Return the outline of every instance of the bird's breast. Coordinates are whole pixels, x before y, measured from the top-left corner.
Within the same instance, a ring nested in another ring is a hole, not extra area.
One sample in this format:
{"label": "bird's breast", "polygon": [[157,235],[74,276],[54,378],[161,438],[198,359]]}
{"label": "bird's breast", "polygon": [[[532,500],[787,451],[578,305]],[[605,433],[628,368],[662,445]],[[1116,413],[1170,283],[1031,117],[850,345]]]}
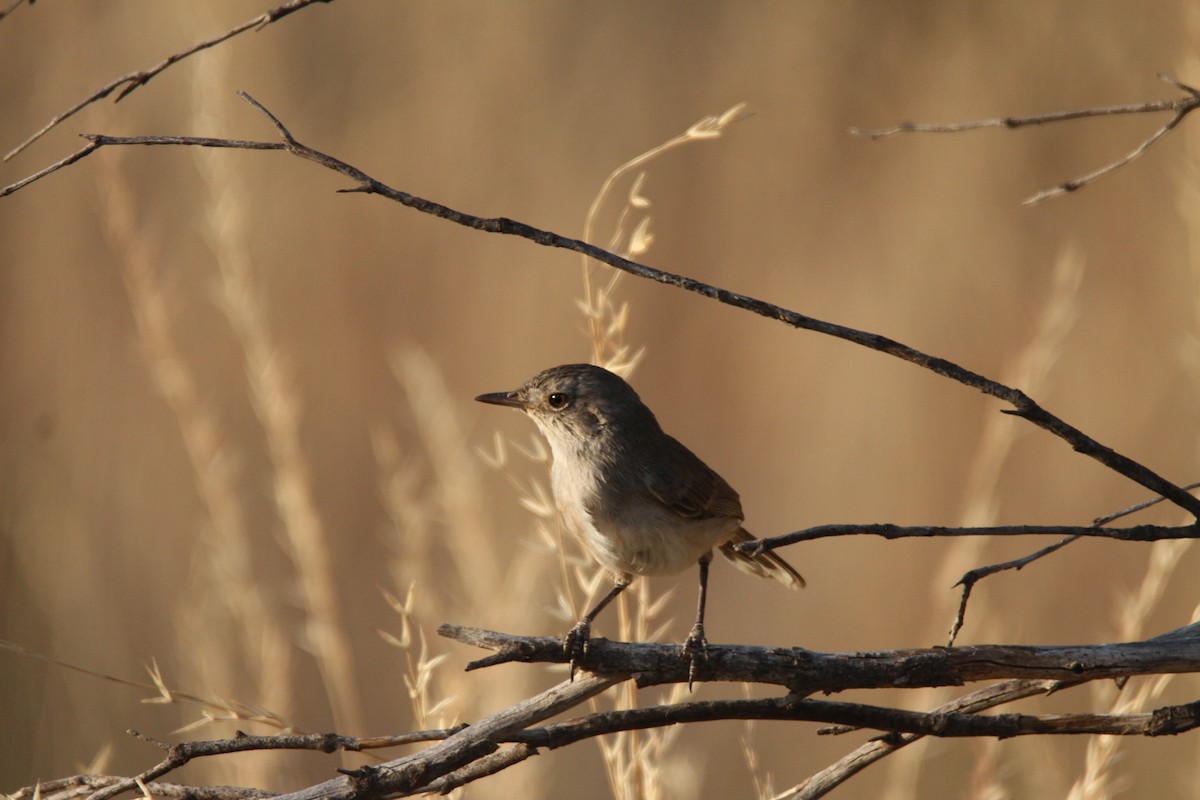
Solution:
{"label": "bird's breast", "polygon": [[578,537],[588,551],[603,567],[616,574],[657,575],[675,574],[693,565],[716,545],[728,539],[738,529],[739,521],[731,518],[685,519],[648,494],[620,480],[601,481],[595,472],[577,467],[587,462],[580,459],[561,459],[556,457],[552,471],[552,486],[556,502],[568,530]]}

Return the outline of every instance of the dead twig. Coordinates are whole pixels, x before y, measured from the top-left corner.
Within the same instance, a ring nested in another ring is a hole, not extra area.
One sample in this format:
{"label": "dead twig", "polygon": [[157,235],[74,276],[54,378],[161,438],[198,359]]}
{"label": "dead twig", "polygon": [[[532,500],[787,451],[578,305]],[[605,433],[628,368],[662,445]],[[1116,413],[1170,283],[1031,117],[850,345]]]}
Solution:
{"label": "dead twig", "polygon": [[[6,154],[3,160],[8,161],[20,153],[54,128],[88,106],[106,97],[117,89],[121,89],[113,101],[118,102],[174,64],[196,53],[224,42],[248,30],[259,30],[291,14],[315,3],[328,3],[334,0],[290,0],[238,25],[219,35],[193,45],[186,49],[171,55],[149,68],[132,72],[115,79],[53,118],[44,126]],[[19,0],[0,15],[0,19],[21,4]],[[77,153],[74,161],[88,153]]]}
{"label": "dead twig", "polygon": [[[923,738],[921,734],[909,733],[891,733],[874,738],[791,789],[778,795],[793,800],[816,800],[872,764]],[[1059,681],[1025,680],[1019,679],[1005,681],[965,695],[933,709],[930,713],[976,713],[1004,704],[1033,696],[1050,694],[1079,685],[1085,681],[1074,679]],[[1200,635],[1200,624],[1194,623],[1161,635],[1152,640],[1188,639]],[[848,726],[838,726],[819,732],[826,734],[844,734],[858,729]]]}
{"label": "dead twig", "polygon": [[[1161,707],[1153,711],[1127,714],[977,715],[980,711],[1037,694],[1045,694],[1115,674],[1194,672],[1200,662],[1200,624],[1193,624],[1142,642],[1076,647],[978,647],[883,653],[825,654],[723,646],[710,647],[710,661],[743,649],[766,661],[783,656],[810,670],[819,668],[834,679],[817,690],[832,691],[854,687],[920,686],[931,675],[951,685],[993,674],[1027,674],[1039,677],[1004,681],[923,713],[866,704],[807,699],[795,690],[777,698],[686,702],[592,713],[538,727],[537,723],[580,704],[646,667],[637,680],[652,683],[687,678],[686,662],[677,670],[664,650],[679,651],[679,647],[593,641],[598,660],[625,659],[625,670],[606,675],[589,672],[471,725],[367,739],[330,734],[237,737],[170,745],[131,731],[133,735],[167,752],[164,760],[135,777],[75,776],[19,790],[9,797],[22,800],[38,794],[64,800],[90,792],[93,800],[105,800],[143,786],[162,796],[225,800],[255,800],[275,796],[296,800],[349,800],[354,797],[399,796],[448,790],[522,762],[542,748],[555,749],[589,738],[625,731],[727,719],[791,720],[833,723],[819,733],[838,734],[864,728],[887,732],[794,789],[798,797],[819,797],[867,765],[923,736],[956,737],[1089,734],[1158,736],[1180,734],[1200,726],[1200,702]],[[345,771],[342,777],[283,796],[241,787],[206,787],[193,791],[153,780],[197,758],[267,749],[297,749],[327,752],[437,740],[426,750],[377,766]],[[445,625],[439,633],[467,643],[525,654],[524,660],[562,660],[558,638],[539,639]],[[835,677],[848,670],[870,680],[844,682]]]}
{"label": "dead twig", "polygon": [[1018,571],[1029,564],[1051,554],[1083,537],[1083,534],[1076,533],[1066,537],[1059,541],[1020,558],[976,568],[965,573],[954,586],[962,586],[962,592],[958,609],[948,635],[947,646],[953,646],[965,620],[965,614],[970,596],[976,583],[985,578],[1003,571],[1014,570]]}
{"label": "dead twig", "polygon": [[34,0],[13,0],[7,7],[0,11],[0,22],[19,7],[27,2],[31,5],[34,3]]}
{"label": "dead twig", "polygon": [[891,540],[928,537],[1058,535],[1099,537],[1125,541],[1150,541],[1200,538],[1200,526],[1195,523],[1179,526],[1142,525],[1122,528],[1086,526],[1044,525],[1024,525],[961,527],[931,526],[902,526],[888,523],[868,524],[841,523],[820,526],[739,544],[734,546],[750,556],[800,542],[839,536],[858,535],[872,535]]}
{"label": "dead twig", "polygon": [[1028,206],[1053,197],[1075,191],[1123,167],[1140,157],[1200,105],[1200,91],[1169,76],[1159,73],[1160,79],[1185,92],[1184,96],[1167,100],[1059,111],[1024,117],[1002,117],[946,124],[936,124],[903,122],[889,128],[877,129],[851,128],[851,133],[871,139],[881,139],[904,133],[956,133],[984,128],[1003,128],[1012,129],[1034,125],[1041,125],[1085,118],[1118,115],[1166,112],[1173,112],[1169,121],[1146,138],[1128,153],[1093,171],[1040,191],[1022,201]]}
{"label": "dead twig", "polygon": [[[1040,549],[1026,556],[1016,559],[976,568],[965,573],[955,585],[963,587],[959,607],[949,633],[948,646],[953,646],[957,636],[963,626],[969,597],[976,583],[985,578],[1003,571],[1013,570],[1018,571],[1030,564],[1084,537],[1087,531],[1100,530],[1109,523],[1162,502],[1164,498],[1156,497],[1094,520],[1091,526],[1079,532],[1075,532],[1058,542]],[[1182,487],[1188,492],[1200,487],[1200,483],[1192,483]],[[1167,528],[1167,532],[1177,530]]]}

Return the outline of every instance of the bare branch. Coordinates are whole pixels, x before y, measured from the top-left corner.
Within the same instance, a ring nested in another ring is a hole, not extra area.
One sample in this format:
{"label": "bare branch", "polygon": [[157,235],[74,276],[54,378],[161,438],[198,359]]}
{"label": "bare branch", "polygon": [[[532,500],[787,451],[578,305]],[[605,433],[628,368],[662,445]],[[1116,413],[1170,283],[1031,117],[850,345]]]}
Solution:
{"label": "bare branch", "polygon": [[1185,110],[1178,111],[1168,122],[1145,139],[1125,155],[1093,171],[1042,190],[1022,200],[1023,205],[1034,205],[1048,199],[1077,190],[1121,168],[1140,157],[1151,147],[1177,126],[1191,110],[1200,105],[1200,98],[1193,97],[1191,105]]}
{"label": "bare branch", "polygon": [[[259,30],[278,20],[317,2],[328,3],[334,0],[289,0],[284,3],[236,26],[218,36],[205,40],[172,55],[150,68],[129,73],[110,82],[65,111],[55,116],[44,126],[4,156],[4,161],[10,160],[58,125],[86,107],[106,97],[114,91],[124,86],[113,102],[118,102],[135,90],[174,64],[196,53],[221,43],[248,30]],[[1,14],[0,18],[15,9],[20,0]]]}
{"label": "bare branch", "polygon": [[1093,171],[1036,193],[1022,202],[1029,206],[1047,199],[1077,190],[1121,168],[1140,157],[1200,105],[1200,91],[1169,76],[1158,74],[1159,78],[1185,92],[1183,97],[1160,101],[1059,111],[1024,117],[1002,117],[948,124],[934,124],[903,122],[890,128],[874,129],[851,128],[851,133],[875,140],[903,133],[955,133],[986,128],[1003,128],[1012,129],[1033,125],[1041,125],[1092,117],[1173,111],[1171,119],[1125,155]]}
{"label": "bare branch", "polygon": [[522,762],[530,757],[538,754],[537,748],[526,744],[519,744],[512,747],[503,748],[462,768],[430,782],[424,787],[411,793],[447,794],[457,788],[475,780],[489,776]]}
{"label": "bare branch", "polygon": [[[925,736],[952,737],[1008,737],[1045,734],[1176,735],[1200,726],[1200,703],[1163,707],[1144,714],[1070,714],[1048,715],[1011,714],[984,716],[952,711],[917,712],[853,703],[798,699],[791,695],[778,698],[693,702],[600,712],[544,727],[515,732],[498,740],[520,742],[514,747],[497,749],[429,782],[397,789],[380,785],[380,774],[393,766],[347,772],[350,779],[374,781],[367,796],[442,793],[498,772],[537,754],[538,747],[559,748],[590,738],[620,732],[699,722],[725,720],[777,720],[848,723],[890,732],[888,739]],[[242,787],[194,787],[142,782],[157,796],[222,800],[256,800],[280,795]],[[78,776],[53,783],[64,787],[80,784],[101,789],[93,798],[127,786],[130,780],[97,776]],[[182,744],[172,749],[188,749],[197,744],[215,745],[224,752],[234,752],[226,747],[239,740],[225,740],[216,742]],[[306,791],[297,795],[327,797]],[[12,797],[29,795],[23,789]]]}
{"label": "bare branch", "polygon": [[126,137],[116,137],[93,134],[81,134],[82,138],[87,139],[89,143],[78,151],[32,175],[25,178],[0,190],[0,199],[15,192],[25,186],[79,161],[105,145],[188,145],[205,147],[262,150],[286,150],[286,146],[277,142],[259,142],[198,137],[158,136]]}
{"label": "bare branch", "polygon": [[[248,736],[170,745],[135,734],[169,753],[164,761],[133,779],[80,776],[42,784],[38,791],[66,800],[75,786],[96,790],[93,799],[109,798],[142,782],[162,796],[211,800],[256,800],[277,795],[239,787],[207,787],[194,794],[189,787],[153,783],[148,776],[163,774],[197,757],[270,749],[304,749],[324,752],[441,739],[440,743],[422,752],[375,767],[344,772],[345,776],[285,797],[294,798],[342,798],[444,792],[520,763],[544,748],[555,749],[601,735],[679,724],[731,719],[786,720],[834,723],[825,735],[870,728],[888,732],[797,787],[803,797],[819,797],[870,763],[926,735],[944,737],[1013,736],[1051,734],[1167,735],[1186,732],[1200,725],[1200,702],[1168,707],[1138,714],[976,715],[979,711],[1029,696],[1047,693],[1108,675],[1065,660],[1066,680],[1012,680],[972,693],[926,713],[863,704],[805,699],[793,693],[778,698],[689,702],[594,713],[537,728],[529,725],[578,704],[629,676],[627,672],[605,677],[590,673],[472,725],[371,739],[357,739],[330,733],[316,736]],[[1096,648],[961,648],[957,650],[901,651],[896,658],[884,653],[855,653],[847,658],[870,662],[886,657],[902,665],[951,654],[973,653],[964,663],[981,663],[998,658],[1022,670],[1050,651],[1063,651],[1053,658],[1070,659],[1086,650],[1128,649],[1129,645],[1107,645]],[[1200,624],[1194,624],[1132,646],[1185,645],[1177,655],[1193,659],[1189,669],[1197,669],[1192,649],[1200,648]],[[525,643],[524,654],[534,654],[542,644],[537,640],[445,625],[442,634],[473,642]],[[920,686],[902,668],[885,685]],[[642,650],[653,647],[596,641],[592,644]],[[32,786],[10,796],[24,800],[36,791]],[[1125,657],[1115,651],[1099,660],[1117,661]],[[801,652],[809,656],[832,659],[847,657]],[[562,656],[557,639],[550,645]]]}
{"label": "bare branch", "polygon": [[964,623],[968,600],[975,585],[978,581],[997,573],[1009,570],[1019,570],[1031,563],[1056,551],[1082,538],[1082,534],[1072,534],[1059,541],[1020,558],[973,569],[964,574],[955,585],[963,587],[957,614],[949,632],[948,646],[953,646]]}
{"label": "bare branch", "polygon": [[[523,237],[538,244],[580,253],[636,276],[695,293],[794,327],[829,335],[905,360],[1011,404],[1015,408],[1006,410],[1063,439],[1075,449],[1200,518],[1200,500],[1138,462],[1103,445],[1041,407],[1025,393],[964,368],[948,360],[933,356],[890,338],[813,318],[768,302],[628,260],[596,246],[503,217],[493,218],[477,217],[387,186],[355,167],[297,141],[276,117],[244,92],[242,96],[269,117],[285,139],[284,147],[290,152],[350,178],[357,185],[339,191],[380,195],[409,207],[481,231]],[[94,144],[116,145],[135,144],[166,144],[243,147],[235,141],[214,139],[197,140],[186,137],[105,137],[89,135]],[[253,149],[271,149],[258,142],[247,144]],[[30,184],[33,179],[24,179],[17,188]],[[0,195],[16,191],[10,187]],[[43,170],[39,177],[54,170]]]}
{"label": "bare branch", "polygon": [[571,682],[565,682],[464,728],[446,739],[420,752],[376,767],[362,768],[321,784],[280,796],[289,800],[355,800],[367,796],[402,795],[428,791],[430,783],[497,751],[500,742],[514,733],[575,706],[627,679],[626,675],[603,676],[581,673]]}
{"label": "bare branch", "polygon": [[47,176],[86,157],[100,147],[98,143],[92,142],[76,152],[49,166],[12,184],[0,189],[0,198],[7,196],[42,178]]}
{"label": "bare branch", "polygon": [[544,746],[553,748],[567,745],[585,738],[627,730],[693,722],[735,719],[833,722],[888,732],[892,731],[942,737],[1015,736],[1045,734],[1163,735],[1181,733],[1200,726],[1200,703],[1171,706],[1140,714],[1081,714],[1039,715],[1009,714],[983,717],[969,713],[909,711],[856,703],[798,699],[791,695],[779,698],[706,701],[599,712],[574,721],[559,723],[538,731],[529,731],[521,738],[535,741],[538,736],[545,736]]}
{"label": "bare branch", "polygon": [[[7,7],[0,11],[0,21],[1,21],[27,1],[25,0],[13,0]],[[29,4],[32,4],[33,0],[29,0]]]}
{"label": "bare branch", "polygon": [[[1098,645],[1052,646],[976,645],[957,647],[845,653],[821,653],[799,648],[771,648],[740,645],[710,645],[695,675],[698,681],[740,681],[784,686],[800,696],[814,691],[833,692],[847,689],[950,686],[972,681],[1009,679],[1090,680],[1136,674],[1187,673],[1200,671],[1200,640],[1191,626],[1177,640],[1163,637],[1148,641]],[[593,637],[580,665],[597,674],[634,674],[640,686],[687,682],[691,663],[680,645],[618,642]],[[489,665],[514,661],[526,663],[567,663],[560,637],[527,637],[453,625],[441,625],[439,635],[504,655],[485,659]]]}
{"label": "bare branch", "polygon": [[[1095,519],[1092,523],[1092,527],[1101,527],[1121,518],[1146,509],[1163,502],[1165,498],[1159,496],[1135,504],[1115,512]],[[1200,487],[1200,482],[1194,482],[1181,487],[1187,491],[1192,491]]]}
{"label": "bare branch", "polygon": [[1195,97],[1191,95],[1186,97],[1160,101],[1065,110],[1021,117],[1001,117],[951,123],[924,123],[902,122],[888,128],[876,129],[851,128],[850,132],[855,135],[876,140],[906,133],[956,133],[987,128],[999,128],[1014,129],[1034,125],[1042,125],[1092,117],[1172,111],[1176,112],[1194,102]]}
{"label": "bare branch", "polygon": [[[7,796],[12,800],[26,800],[40,796],[45,800],[75,800],[79,798],[91,798],[97,790],[103,790],[118,784],[126,785],[130,779],[124,777],[92,774],[86,774],[40,782],[35,786],[25,787]],[[155,798],[163,797],[175,800],[265,800],[276,797],[278,793],[250,787],[222,786],[196,786],[152,781],[145,784]]]}
{"label": "bare branch", "polygon": [[[948,645],[952,647],[963,625],[968,601],[975,584],[980,580],[1003,571],[1012,570],[1018,571],[1033,562],[1051,554],[1083,537],[1085,533],[1073,533],[1060,541],[1042,548],[1024,557],[973,569],[964,574],[957,584],[963,587],[959,607],[949,633]],[[1116,520],[1153,506],[1163,501],[1163,497],[1156,497],[1133,505],[1108,515],[1095,519],[1087,530],[1100,528]],[[1200,487],[1200,483],[1192,483],[1182,487],[1188,492]]]}
{"label": "bare branch", "polygon": [[[795,800],[814,800],[826,794],[872,764],[923,738],[923,734],[894,732],[873,738],[822,770],[812,775],[785,793]],[[1061,682],[1034,680],[1008,680],[962,696],[931,710],[930,714],[976,713],[1007,703],[1033,696],[1047,694],[1059,686]],[[860,730],[850,726],[835,726],[818,732],[827,735],[838,735]],[[1073,681],[1068,685],[1076,685],[1083,681]]]}
{"label": "bare branch", "polygon": [[[133,778],[112,778],[101,776],[75,776],[19,790],[9,797],[24,798],[54,793],[56,800],[65,800],[65,795],[88,794],[91,800],[107,800],[127,791],[138,791],[139,782],[151,788],[171,785],[156,784],[154,780],[197,758],[266,749],[301,749],[333,752],[342,749],[360,750],[369,743],[380,746],[439,739],[438,743],[418,753],[378,765],[345,772],[341,777],[285,795],[238,787],[209,787],[198,791],[188,787],[164,789],[162,795],[205,800],[257,800],[268,797],[284,797],[290,800],[352,800],[356,798],[405,795],[430,790],[428,783],[448,777],[468,764],[476,764],[499,749],[499,742],[511,741],[520,731],[571,708],[629,678],[625,675],[579,674],[573,682],[563,683],[470,725],[448,730],[424,731],[392,737],[360,739],[332,734],[312,736],[249,736],[241,734],[232,739],[200,741],[169,745],[130,730],[131,734],[167,752],[166,758]],[[73,789],[84,786],[87,791],[72,794]]]}
{"label": "bare branch", "polygon": [[1021,536],[1030,535],[1087,536],[1129,541],[1150,541],[1200,538],[1200,526],[1193,524],[1177,526],[1144,525],[1121,528],[1088,526],[1024,525],[965,527],[923,526],[901,526],[887,523],[869,524],[851,524],[847,523],[819,526],[790,533],[734,545],[747,555],[754,555],[799,542],[839,536],[858,535],[873,535],[892,540],[908,538],[970,536]]}
{"label": "bare branch", "polygon": [[[814,800],[825,795],[863,769],[921,738],[920,734],[882,735],[866,743],[785,793],[793,800]],[[1004,681],[958,698],[934,709],[930,713],[975,713],[1007,703],[1033,696],[1053,693],[1079,685],[1085,681],[1074,679],[1059,681],[1021,680]],[[1200,624],[1194,623],[1158,636],[1150,641],[1166,641],[1200,636]],[[838,726],[820,733],[839,734],[850,732],[858,728]]]}

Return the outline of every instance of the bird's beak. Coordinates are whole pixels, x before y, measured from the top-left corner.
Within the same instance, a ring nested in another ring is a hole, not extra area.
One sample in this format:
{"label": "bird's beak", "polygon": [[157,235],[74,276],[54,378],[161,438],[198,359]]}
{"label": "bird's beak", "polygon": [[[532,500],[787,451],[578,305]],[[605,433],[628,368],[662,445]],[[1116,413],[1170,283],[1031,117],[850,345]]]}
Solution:
{"label": "bird's beak", "polygon": [[528,403],[523,399],[517,391],[504,392],[484,394],[475,398],[476,401],[492,404],[511,407],[524,410],[528,407]]}

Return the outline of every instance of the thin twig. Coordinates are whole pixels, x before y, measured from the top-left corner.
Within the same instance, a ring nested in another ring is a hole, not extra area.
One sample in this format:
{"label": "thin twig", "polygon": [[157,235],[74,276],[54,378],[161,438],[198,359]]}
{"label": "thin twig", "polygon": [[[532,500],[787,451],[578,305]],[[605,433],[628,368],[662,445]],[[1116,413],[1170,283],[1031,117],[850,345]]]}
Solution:
{"label": "thin twig", "polygon": [[19,181],[0,189],[0,198],[10,195],[30,184],[83,159],[105,145],[187,145],[207,147],[258,150],[287,150],[286,145],[278,142],[260,142],[199,137],[161,136],[126,137],[114,137],[95,134],[81,134],[82,138],[86,139],[90,142],[79,150],[59,161]]}
{"label": "thin twig", "polygon": [[1086,526],[1044,525],[1024,525],[961,527],[931,526],[902,526],[888,523],[868,524],[851,524],[847,523],[818,526],[786,534],[738,544],[736,548],[749,555],[755,555],[799,542],[839,536],[860,535],[874,535],[890,540],[927,537],[1057,535],[1098,537],[1127,541],[1150,541],[1200,538],[1200,525],[1194,524],[1179,526],[1142,525],[1122,528]]}
{"label": "thin twig", "polygon": [[1020,558],[972,569],[965,573],[954,586],[963,586],[959,605],[955,618],[949,631],[947,646],[954,646],[958,634],[963,626],[969,598],[976,583],[989,576],[1003,571],[1012,570],[1018,571],[1029,564],[1051,554],[1068,545],[1082,538],[1082,534],[1072,534],[1059,541]]}
{"label": "thin twig", "polygon": [[1034,125],[1040,125],[1093,117],[1170,111],[1176,112],[1185,107],[1190,107],[1195,98],[1190,93],[1187,97],[1158,101],[1084,108],[1058,111],[1021,117],[1008,116],[951,123],[924,123],[902,122],[888,128],[876,129],[850,128],[851,134],[875,140],[906,133],[957,133],[988,128],[999,128],[1014,129]]}
{"label": "thin twig", "polygon": [[[1011,404],[1015,408],[1004,411],[1022,418],[1066,441],[1073,449],[1096,460],[1200,518],[1200,500],[1143,465],[1103,445],[1044,409],[1021,390],[1004,385],[943,358],[932,356],[888,337],[816,319],[765,301],[631,261],[593,245],[503,217],[483,219],[392,188],[343,161],[300,143],[275,116],[249,95],[239,94],[268,117],[279,131],[289,152],[349,177],[356,185],[341,192],[376,194],[415,209],[480,231],[519,236],[544,246],[560,248],[580,253],[639,277],[689,291],[797,328],[829,335],[905,360]],[[183,137],[90,137],[96,144],[170,144],[239,147],[235,142],[218,140],[193,141]],[[252,143],[254,149],[267,149],[260,143]]]}
{"label": "thin twig", "polygon": [[[1145,501],[1140,502],[1105,516],[1097,518],[1092,523],[1094,527],[1102,527],[1116,520],[1148,508],[1163,502],[1165,498],[1158,496]],[[1187,491],[1192,491],[1200,487],[1200,482],[1194,482],[1181,487]]]}
{"label": "thin twig", "polygon": [[[10,160],[61,123],[88,106],[106,97],[114,91],[124,86],[113,101],[118,102],[174,64],[196,53],[221,43],[251,29],[258,30],[314,3],[328,3],[334,0],[290,0],[240,24],[217,36],[198,43],[182,51],[173,54],[151,67],[126,74],[105,85],[71,107],[52,118],[48,123],[4,156],[3,161]],[[17,3],[3,13],[8,13],[16,7]]]}
{"label": "thin twig", "polygon": [[1039,191],[1023,200],[1022,205],[1034,205],[1048,199],[1075,191],[1121,168],[1140,157],[1180,123],[1188,113],[1200,105],[1200,98],[1193,97],[1191,105],[1176,112],[1170,120],[1125,155],[1090,172]]}
{"label": "thin twig", "polygon": [[[1007,570],[1020,570],[1031,563],[1051,554],[1084,537],[1084,533],[1074,533],[1056,543],[1042,548],[1024,557],[973,569],[964,574],[955,585],[963,587],[958,610],[949,632],[948,646],[953,646],[957,636],[963,626],[969,597],[976,583],[986,577]],[[1150,507],[1163,501],[1163,497],[1156,497],[1133,505],[1108,515],[1095,519],[1087,530],[1099,529],[1116,520]],[[1200,482],[1189,484],[1181,488],[1190,491],[1200,487]]]}
{"label": "thin twig", "polygon": [[1022,201],[1027,205],[1033,205],[1047,199],[1077,190],[1121,168],[1140,157],[1200,105],[1200,91],[1167,75],[1159,74],[1160,79],[1185,92],[1184,96],[1168,100],[1067,110],[1023,117],[1003,117],[947,124],[933,124],[904,122],[889,128],[871,130],[851,127],[851,133],[875,140],[905,133],[956,133],[984,128],[1005,128],[1012,129],[1033,125],[1041,125],[1092,117],[1173,111],[1171,119],[1125,155],[1093,171],[1038,192]]}
{"label": "thin twig", "polygon": [[[12,0],[8,7],[0,11],[0,21],[1,21],[23,4],[26,3],[27,0]],[[34,0],[28,0],[30,5],[32,5]]]}

